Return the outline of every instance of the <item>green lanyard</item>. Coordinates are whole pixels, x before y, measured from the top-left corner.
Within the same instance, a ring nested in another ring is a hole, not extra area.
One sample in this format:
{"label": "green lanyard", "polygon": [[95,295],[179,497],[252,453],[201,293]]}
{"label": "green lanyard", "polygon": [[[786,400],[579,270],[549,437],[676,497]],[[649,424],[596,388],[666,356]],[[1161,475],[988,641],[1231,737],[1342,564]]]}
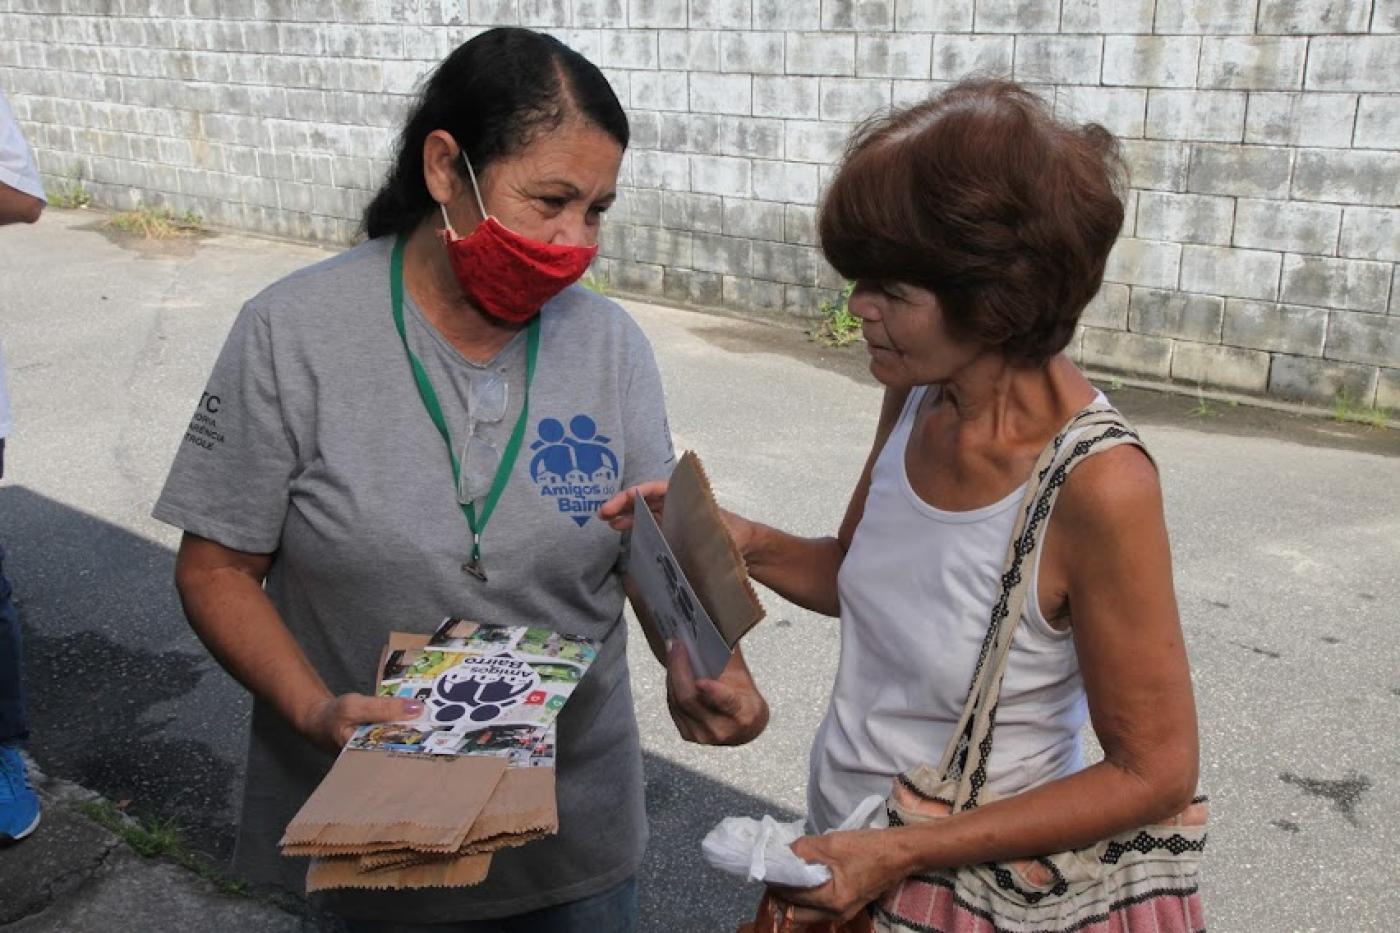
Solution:
{"label": "green lanyard", "polygon": [[[540,336],[540,320],[537,315],[528,325],[524,398],[521,411],[513,430],[479,516],[473,502],[461,506],[472,534],[472,546],[469,560],[462,566],[463,571],[483,581],[487,578],[481,562],[481,536],[509,480],[520,451],[528,419],[529,395],[537,361]],[[403,311],[403,259],[406,237],[398,236],[393,250],[391,262],[391,299],[394,322],[405,349],[422,403],[446,445],[455,483],[460,489],[460,464],[454,449],[439,399],[421,362],[409,347],[405,331]]]}

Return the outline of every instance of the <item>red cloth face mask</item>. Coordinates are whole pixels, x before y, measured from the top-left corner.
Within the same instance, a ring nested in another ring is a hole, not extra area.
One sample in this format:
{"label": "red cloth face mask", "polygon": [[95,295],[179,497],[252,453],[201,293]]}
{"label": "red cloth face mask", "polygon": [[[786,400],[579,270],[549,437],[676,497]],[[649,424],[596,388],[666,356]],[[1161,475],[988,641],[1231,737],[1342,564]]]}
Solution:
{"label": "red cloth face mask", "polygon": [[448,220],[445,205],[441,205],[445,228],[439,231],[456,278],[469,300],[486,315],[507,323],[522,324],[535,317],[546,302],[582,277],[597,253],[597,246],[556,245],[535,240],[514,232],[486,213],[471,164],[463,154],[483,221],[467,237],[459,237]]}

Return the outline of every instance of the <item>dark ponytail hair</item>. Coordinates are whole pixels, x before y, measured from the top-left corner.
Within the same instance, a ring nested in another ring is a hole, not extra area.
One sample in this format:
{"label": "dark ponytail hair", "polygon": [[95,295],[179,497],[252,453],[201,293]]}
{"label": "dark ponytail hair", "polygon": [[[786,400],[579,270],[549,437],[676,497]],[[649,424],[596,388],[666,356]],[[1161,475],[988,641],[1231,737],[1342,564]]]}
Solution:
{"label": "dark ponytail hair", "polygon": [[[428,134],[439,129],[449,132],[465,152],[479,176],[495,159],[520,152],[541,132],[555,129],[573,115],[601,128],[625,149],[630,138],[626,114],[602,72],[588,60],[553,37],[526,29],[506,27],[488,30],[459,46],[433,72],[400,136],[395,162],[382,187],[366,210],[362,226],[369,238],[409,233],[437,206],[427,189],[423,171],[423,147]],[[458,161],[457,171],[465,177],[465,167]]]}

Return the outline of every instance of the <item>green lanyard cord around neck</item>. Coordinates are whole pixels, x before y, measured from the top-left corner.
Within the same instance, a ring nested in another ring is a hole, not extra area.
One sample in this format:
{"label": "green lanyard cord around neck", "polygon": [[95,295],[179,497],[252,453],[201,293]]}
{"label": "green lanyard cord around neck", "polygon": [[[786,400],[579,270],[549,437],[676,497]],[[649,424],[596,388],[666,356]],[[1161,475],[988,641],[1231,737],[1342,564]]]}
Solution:
{"label": "green lanyard cord around neck", "polygon": [[[481,562],[481,536],[508,482],[519,455],[528,419],[530,389],[534,376],[540,340],[540,319],[537,315],[527,327],[526,369],[522,407],[479,515],[473,502],[460,506],[472,534],[471,558],[461,569],[484,581],[486,577]],[[403,260],[406,238],[400,235],[394,245],[391,262],[391,303],[395,326],[403,344],[422,403],[446,445],[456,487],[460,488],[460,463],[455,451],[439,399],[421,362],[409,346],[406,335],[403,310],[404,299]]]}

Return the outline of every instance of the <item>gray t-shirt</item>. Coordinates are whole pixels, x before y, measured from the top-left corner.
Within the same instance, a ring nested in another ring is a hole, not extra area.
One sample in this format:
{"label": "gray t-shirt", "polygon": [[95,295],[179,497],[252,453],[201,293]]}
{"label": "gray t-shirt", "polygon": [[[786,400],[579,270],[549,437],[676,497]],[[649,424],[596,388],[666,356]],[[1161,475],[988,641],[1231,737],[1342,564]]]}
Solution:
{"label": "gray t-shirt", "polygon": [[[626,663],[620,538],[594,515],[599,504],[623,487],[669,475],[674,459],[659,375],[650,346],[635,322],[616,304],[575,285],[545,306],[526,434],[513,473],[482,536],[485,584],[462,572],[470,541],[444,444],[425,412],[390,314],[389,239],[384,237],[293,274],[249,301],[235,321],[154,510],[154,517],[237,550],[276,554],[264,585],[287,625],[333,693],[370,691],[380,651],[390,631],[429,632],[448,614],[498,624],[532,624],[603,639],[603,651],[560,715],[557,768],[559,835],[495,854],[488,879],[476,888],[403,892],[335,892],[325,905],[347,915],[425,923],[509,915],[589,896],[635,873],[646,841],[640,751]],[[333,760],[304,742],[267,704],[255,703],[235,868],[251,880],[302,889],[306,862],[278,856],[276,841]],[[406,297],[406,335],[438,393],[457,449],[467,435],[468,379],[489,368],[502,372],[509,386],[505,416],[476,432],[503,452],[522,404],[526,340],[523,331],[484,367],[462,357]]]}

